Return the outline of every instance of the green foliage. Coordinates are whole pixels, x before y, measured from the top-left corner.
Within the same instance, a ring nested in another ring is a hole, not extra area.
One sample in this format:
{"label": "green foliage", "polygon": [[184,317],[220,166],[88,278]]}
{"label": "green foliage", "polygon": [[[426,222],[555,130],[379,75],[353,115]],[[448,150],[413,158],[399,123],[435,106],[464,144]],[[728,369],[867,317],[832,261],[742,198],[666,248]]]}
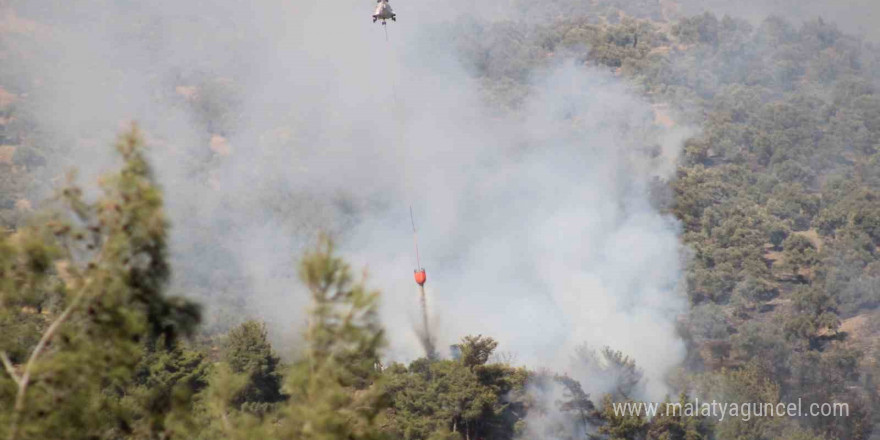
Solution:
{"label": "green foliage", "polygon": [[146,422],[146,429],[140,435],[148,438],[152,435],[159,433],[169,434],[174,431],[169,428],[169,420],[194,410],[193,397],[208,385],[209,365],[203,354],[179,344],[170,350],[148,350],[135,369],[133,385],[121,400],[121,405],[136,417]]}
{"label": "green foliage", "polygon": [[306,336],[307,349],[302,359],[294,363],[285,384],[286,393],[290,396],[289,404],[284,408],[285,416],[279,428],[282,437],[308,439],[375,439],[384,437],[376,420],[386,405],[386,392],[380,383],[379,352],[385,341],[378,314],[378,292],[368,290],[362,282],[353,283],[347,263],[333,255],[333,243],[323,237],[318,248],[304,255],[300,267],[300,278],[308,289],[312,302]]}
{"label": "green foliage", "polygon": [[870,405],[866,400],[866,395],[857,388],[846,385],[852,383],[859,383],[861,372],[859,365],[864,353],[856,349],[841,347],[832,347],[821,352],[817,351],[795,352],[792,357],[792,373],[789,385],[790,395],[799,397],[807,405],[814,403],[837,402],[846,402],[851,419],[847,421],[847,417],[816,417],[808,420],[807,426],[832,438],[865,439],[871,434],[864,424],[867,420],[866,414]]}
{"label": "green foliage", "polygon": [[689,336],[697,343],[701,343],[710,340],[720,340],[727,339],[730,335],[730,327],[727,321],[727,318],[722,307],[712,303],[707,303],[694,307],[688,317],[689,321],[687,327]]}
{"label": "green foliage", "polygon": [[248,382],[248,377],[244,374],[234,374],[228,364],[219,363],[212,370],[207,388],[198,395],[193,413],[185,415],[175,421],[176,431],[188,434],[187,437],[202,440],[224,439],[237,440],[253,440],[277,438],[275,434],[275,428],[270,423],[262,421],[250,412],[237,411],[232,403],[239,395]]}
{"label": "green foliage", "polygon": [[598,351],[592,349],[584,345],[576,349],[574,359],[577,366],[597,376],[602,382],[607,383],[612,391],[609,396],[616,401],[629,399],[641,389],[644,372],[636,365],[635,360],[619,351],[613,349],[607,346]]}
{"label": "green foliage", "polygon": [[525,370],[500,364],[487,364],[487,360],[497,345],[493,339],[480,336],[465,336],[460,343],[462,355],[458,360],[440,360],[432,361],[424,358],[413,362],[408,368],[395,363],[385,371],[391,406],[388,431],[395,437],[407,439],[424,439],[440,437],[513,439],[517,431],[517,427],[524,414],[524,387],[528,374]]}
{"label": "green foliage", "polygon": [[719,26],[719,22],[713,14],[707,12],[702,15],[698,16],[684,18],[674,25],[671,33],[684,43],[689,44],[709,44],[714,45],[718,43]]}
{"label": "green foliage", "polygon": [[701,440],[710,438],[713,432],[712,426],[706,418],[700,415],[685,415],[684,409],[686,404],[694,401],[685,393],[681,393],[678,402],[678,407],[668,399],[660,405],[656,416],[651,419],[647,432],[647,438],[659,440]]}
{"label": "green foliage", "polygon": [[778,295],[778,290],[776,286],[764,279],[758,278],[751,276],[746,276],[741,282],[736,285],[733,293],[735,297],[739,297],[750,303],[760,302],[770,300]]}
{"label": "green foliage", "polygon": [[465,336],[457,347],[460,352],[461,362],[466,366],[471,368],[483,365],[488,361],[490,356],[497,347],[498,343],[493,339],[489,337],[484,337],[480,335],[475,336]]}
{"label": "green foliage", "polygon": [[[773,196],[767,201],[768,209],[771,214],[789,224],[791,229],[797,231],[803,231],[809,229],[813,217],[818,213],[820,205],[818,196],[806,192],[802,184],[796,183],[781,183],[775,187]],[[778,247],[781,243],[774,243]]]}
{"label": "green foliage", "polygon": [[778,266],[779,270],[790,274],[799,279],[803,279],[808,278],[803,275],[802,271],[811,269],[819,260],[815,245],[807,238],[802,235],[796,234],[792,234],[782,243],[784,263]]}
{"label": "green foliage", "polygon": [[804,286],[799,288],[793,296],[794,306],[796,313],[785,322],[784,331],[789,338],[796,338],[808,340],[814,347],[823,331],[836,331],[840,324],[837,314],[836,301],[825,292],[817,288]]}
{"label": "green foliage", "polygon": [[602,414],[604,424],[599,427],[599,432],[612,440],[632,440],[643,439],[648,431],[649,427],[649,421],[644,414],[633,414],[625,412],[618,413],[613,409],[614,402],[610,396],[604,396]]}
{"label": "green foliage", "polygon": [[845,194],[833,193],[829,195],[828,206],[822,213],[817,221],[819,231],[827,235],[845,227],[865,232],[875,243],[880,242],[880,205],[877,191],[865,188],[854,188],[854,190]]}
{"label": "green foliage", "polygon": [[565,389],[562,400],[557,401],[559,410],[564,413],[574,413],[577,420],[583,424],[583,429],[585,433],[589,430],[591,426],[597,423],[601,416],[587,393],[583,391],[582,385],[578,381],[563,375],[557,375],[552,378],[555,382],[561,384]]}
{"label": "green foliage", "polygon": [[[656,415],[648,419],[642,409],[642,414],[634,414],[619,410],[621,403],[636,403],[630,400],[624,402],[615,402],[609,394],[604,397],[602,409],[598,416],[598,432],[608,439],[629,440],[648,439],[655,440],[700,440],[712,438],[713,432],[713,426],[709,420],[698,412],[693,413],[685,410],[688,404],[693,404],[693,399],[685,393],[681,393],[677,402],[673,402],[668,399],[658,405]],[[617,403],[618,411],[614,410]]]}
{"label": "green foliage", "polygon": [[265,412],[265,404],[273,403],[282,400],[281,387],[282,378],[279,369],[280,359],[273,350],[268,340],[268,332],[265,324],[254,321],[246,321],[228,332],[225,348],[224,359],[235,374],[245,374],[248,378],[248,383],[241,389],[239,394],[233,401],[236,405],[249,407],[253,409],[262,408],[259,412]]}
{"label": "green foliage", "polygon": [[739,327],[739,332],[732,337],[733,349],[740,356],[758,367],[760,371],[767,372],[771,378],[783,378],[788,376],[789,372],[788,364],[792,349],[782,333],[782,326],[778,323],[763,323],[750,321]]}
{"label": "green foliage", "polygon": [[[780,391],[778,385],[767,379],[766,374],[754,365],[749,365],[742,369],[736,370],[722,370],[716,373],[705,375],[700,382],[700,395],[709,396],[721,402],[765,402],[775,404],[780,401]],[[785,427],[785,419],[766,417],[750,417],[749,421],[739,417],[729,416],[717,424],[715,432],[718,439],[723,440],[735,440],[776,438]]]}
{"label": "green foliage", "polygon": [[[148,437],[162,430],[161,420],[173,401],[169,396],[176,383],[189,381],[190,389],[197,389],[197,379],[158,377],[147,373],[140,384],[156,386],[149,392],[138,394],[135,373],[147,347],[151,351],[160,339],[165,347],[173,347],[177,336],[191,333],[199,319],[198,307],[183,300],[163,296],[169,273],[165,245],[166,229],[160,192],[154,184],[138,132],[134,129],[121,138],[116,147],[124,162],[120,172],[106,177],[102,184],[104,196],[91,204],[82,199],[80,189],[70,186],[62,194],[68,210],[47,220],[37,220],[1,243],[3,280],[0,300],[2,323],[22,335],[10,348],[14,358],[2,353],[10,375],[17,386],[16,393],[4,394],[0,412],[1,429],[12,440],[20,438],[89,438],[127,435]],[[199,361],[182,368],[195,376]]]}

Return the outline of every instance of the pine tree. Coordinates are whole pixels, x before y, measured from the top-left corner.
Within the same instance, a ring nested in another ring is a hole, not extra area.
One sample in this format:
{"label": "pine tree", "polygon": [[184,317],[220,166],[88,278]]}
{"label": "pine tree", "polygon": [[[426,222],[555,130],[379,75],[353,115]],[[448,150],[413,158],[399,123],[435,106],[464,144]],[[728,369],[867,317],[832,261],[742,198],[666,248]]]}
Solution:
{"label": "pine tree", "polygon": [[684,407],[692,400],[686,393],[681,393],[677,405],[667,400],[660,405],[655,417],[651,419],[647,434],[647,438],[654,440],[702,440],[710,438],[711,426],[708,420],[699,414],[685,415]]}
{"label": "pine tree", "polygon": [[224,358],[234,373],[244,374],[248,377],[248,381],[234,400],[235,404],[252,412],[261,413],[266,411],[272,403],[279,402],[283,397],[281,393],[281,374],[279,370],[280,359],[273,350],[268,340],[268,332],[264,323],[253,321],[247,321],[232,329],[229,333],[225,348]]}
{"label": "pine tree", "polygon": [[312,304],[306,336],[307,348],[303,358],[294,364],[286,381],[286,391],[290,396],[290,403],[286,409],[286,417],[281,428],[282,437],[289,438],[325,440],[338,439],[362,440],[383,438],[375,420],[386,406],[384,389],[380,382],[380,351],[385,341],[378,313],[378,292],[368,290],[362,281],[353,282],[349,267],[342,259],[335,256],[333,242],[324,236],[317,248],[304,256],[300,266],[300,277],[311,295]]}
{"label": "pine tree", "polygon": [[197,306],[184,300],[163,295],[170,273],[166,252],[167,223],[162,210],[162,197],[143,153],[143,143],[136,127],[120,138],[116,148],[123,160],[122,170],[102,180],[103,196],[94,202],[85,201],[79,188],[70,184],[61,196],[65,208],[0,241],[0,303],[4,328],[25,320],[22,315],[40,313],[44,322],[37,324],[36,343],[14,352],[15,358],[0,352],[7,375],[0,392],[0,430],[9,440],[57,438],[73,439],[113,438],[125,436],[151,436],[155,420],[150,413],[167,411],[167,407],[150,408],[124,392],[133,385],[134,372],[146,349],[173,347],[178,336],[191,333],[201,317]]}

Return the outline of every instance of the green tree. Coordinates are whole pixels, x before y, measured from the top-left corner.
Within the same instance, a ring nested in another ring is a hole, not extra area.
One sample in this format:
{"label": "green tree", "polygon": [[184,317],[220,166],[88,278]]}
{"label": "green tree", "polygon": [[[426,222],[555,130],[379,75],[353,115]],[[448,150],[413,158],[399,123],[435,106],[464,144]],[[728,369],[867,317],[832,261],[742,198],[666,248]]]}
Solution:
{"label": "green tree", "polygon": [[483,337],[481,334],[476,336],[465,336],[457,347],[460,352],[461,362],[466,366],[471,368],[486,364],[494,350],[497,348],[498,342],[489,337]]}
{"label": "green tree", "polygon": [[[645,438],[649,428],[649,423],[648,419],[644,413],[635,414],[625,411],[619,411],[615,410],[615,403],[610,395],[606,395],[603,400],[601,415],[603,423],[598,429],[599,433],[604,435],[611,440],[641,440]],[[632,400],[625,403],[636,404]]]}
{"label": "green tree", "polygon": [[734,290],[734,295],[742,298],[749,303],[756,303],[769,300],[778,295],[778,289],[768,281],[750,276],[746,276],[744,280],[737,284]]}
{"label": "green tree", "polygon": [[194,409],[195,396],[208,386],[210,371],[210,364],[202,353],[178,342],[172,349],[147,349],[134,371],[134,384],[125,391],[126,396],[121,399],[121,404],[134,414],[136,418],[144,421],[141,432],[136,433],[132,438],[151,438],[157,435],[174,435],[178,430],[174,427],[176,419],[188,417]]}
{"label": "green tree", "polygon": [[819,260],[816,247],[809,239],[801,235],[793,234],[788,237],[783,243],[783,251],[784,261],[779,269],[787,273],[791,274],[796,278],[803,281],[810,276],[805,277],[802,272],[810,269],[817,264]]}
{"label": "green tree", "polygon": [[689,403],[693,404],[693,400],[685,393],[680,393],[677,405],[667,399],[658,408],[657,415],[650,420],[646,438],[653,440],[702,440],[711,438],[712,427],[708,420],[699,414],[685,415],[684,407]]}
{"label": "green tree", "polygon": [[635,360],[619,351],[606,346],[597,351],[586,345],[581,345],[575,352],[574,360],[578,368],[585,369],[612,387],[611,398],[615,401],[630,400],[643,384],[644,371],[636,365]]}
{"label": "green tree", "polygon": [[411,363],[408,368],[396,363],[386,371],[390,399],[392,404],[390,416],[390,431],[397,437],[408,439],[426,439],[431,437],[452,435],[467,439],[491,438],[502,439],[512,439],[517,434],[526,411],[525,383],[529,375],[525,370],[502,364],[489,364],[488,360],[498,343],[491,338],[480,336],[465,336],[460,343],[462,355],[458,360],[431,360],[423,358]]}
{"label": "green tree", "polygon": [[13,318],[29,311],[35,301],[50,300],[44,323],[37,325],[39,336],[24,359],[20,350],[15,361],[2,351],[0,357],[7,373],[6,384],[12,383],[16,391],[0,394],[0,428],[9,440],[24,438],[106,438],[127,435],[160,435],[152,431],[162,428],[151,414],[168,412],[167,406],[151,407],[145,402],[131,403],[124,390],[134,387],[134,373],[146,349],[173,348],[178,336],[191,333],[200,319],[198,307],[184,300],[163,295],[170,272],[166,254],[167,223],[162,212],[162,198],[143,153],[143,143],[136,128],[121,137],[116,147],[124,162],[120,171],[103,179],[103,196],[94,202],[85,202],[78,187],[70,186],[62,192],[67,209],[22,230],[0,243],[3,278],[0,294],[4,326],[22,320]]}
{"label": "green tree", "polygon": [[265,412],[268,404],[274,403],[282,400],[281,388],[282,377],[279,370],[280,359],[275,353],[268,340],[268,332],[264,323],[253,321],[247,321],[229,331],[224,352],[224,359],[229,365],[233,373],[244,374],[248,377],[248,381],[234,400],[235,404],[257,412]]}
{"label": "green tree", "polygon": [[[698,380],[698,391],[701,395],[714,398],[719,401],[730,402],[758,402],[776,404],[780,399],[780,389],[779,385],[768,379],[766,374],[754,364],[748,364],[744,368],[731,370],[727,369],[705,375]],[[754,440],[772,438],[779,438],[778,436],[785,427],[785,421],[778,418],[753,416],[743,417],[744,414],[729,414],[716,425],[715,434],[719,440]]]}
{"label": "green tree", "polygon": [[383,438],[376,419],[387,405],[386,394],[380,380],[380,350],[384,344],[384,333],[379,321],[378,308],[379,293],[367,289],[363,281],[353,282],[348,265],[341,258],[335,256],[332,241],[323,237],[318,247],[304,256],[300,265],[300,278],[308,289],[312,301],[306,338],[307,347],[302,359],[294,363],[284,386],[291,401],[284,410],[285,416],[279,428],[281,437],[326,440],[344,438],[354,440]]}
{"label": "green tree", "polygon": [[250,380],[246,374],[234,374],[228,364],[221,362],[214,366],[209,377],[209,386],[198,395],[193,411],[174,420],[174,427],[181,437],[202,440],[226,439],[231,440],[255,440],[279,438],[277,431],[278,418],[269,419],[265,418],[261,419],[251,412],[239,411],[234,403]]}
{"label": "green tree", "polygon": [[794,314],[785,321],[784,330],[787,337],[794,339],[807,340],[812,348],[817,348],[821,336],[826,332],[834,332],[840,327],[840,321],[837,314],[837,302],[823,290],[814,286],[802,286],[793,294]]}

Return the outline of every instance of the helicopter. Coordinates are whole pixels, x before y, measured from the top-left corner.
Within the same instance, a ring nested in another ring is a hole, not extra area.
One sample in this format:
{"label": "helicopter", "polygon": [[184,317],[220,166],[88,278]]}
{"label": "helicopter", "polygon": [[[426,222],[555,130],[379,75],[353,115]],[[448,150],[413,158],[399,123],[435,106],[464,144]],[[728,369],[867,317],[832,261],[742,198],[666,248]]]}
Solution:
{"label": "helicopter", "polygon": [[382,26],[386,25],[386,20],[391,19],[392,21],[396,21],[396,15],[393,11],[388,1],[389,0],[377,0],[377,6],[372,16],[374,24],[378,20],[382,20]]}

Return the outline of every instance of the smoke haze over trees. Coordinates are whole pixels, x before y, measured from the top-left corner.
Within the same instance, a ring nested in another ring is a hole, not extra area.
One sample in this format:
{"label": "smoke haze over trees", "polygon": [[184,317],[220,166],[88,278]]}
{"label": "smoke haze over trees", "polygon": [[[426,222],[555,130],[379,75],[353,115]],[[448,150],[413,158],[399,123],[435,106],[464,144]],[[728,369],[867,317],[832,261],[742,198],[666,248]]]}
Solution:
{"label": "smoke haze over trees", "polygon": [[[880,274],[880,101],[873,3],[761,2],[752,7],[676,1],[483,2],[470,9],[441,2],[393,3],[400,20],[387,26],[388,42],[361,2],[86,2],[12,1],[0,5],[0,220],[0,344],[5,368],[0,380],[0,433],[10,438],[570,438],[867,439],[876,434]],[[630,400],[684,401],[692,397],[742,401],[848,402],[851,417],[741,421],[615,415],[611,404]],[[415,266],[408,207],[414,211],[439,359],[425,359],[418,337],[421,316],[410,272]]]}

